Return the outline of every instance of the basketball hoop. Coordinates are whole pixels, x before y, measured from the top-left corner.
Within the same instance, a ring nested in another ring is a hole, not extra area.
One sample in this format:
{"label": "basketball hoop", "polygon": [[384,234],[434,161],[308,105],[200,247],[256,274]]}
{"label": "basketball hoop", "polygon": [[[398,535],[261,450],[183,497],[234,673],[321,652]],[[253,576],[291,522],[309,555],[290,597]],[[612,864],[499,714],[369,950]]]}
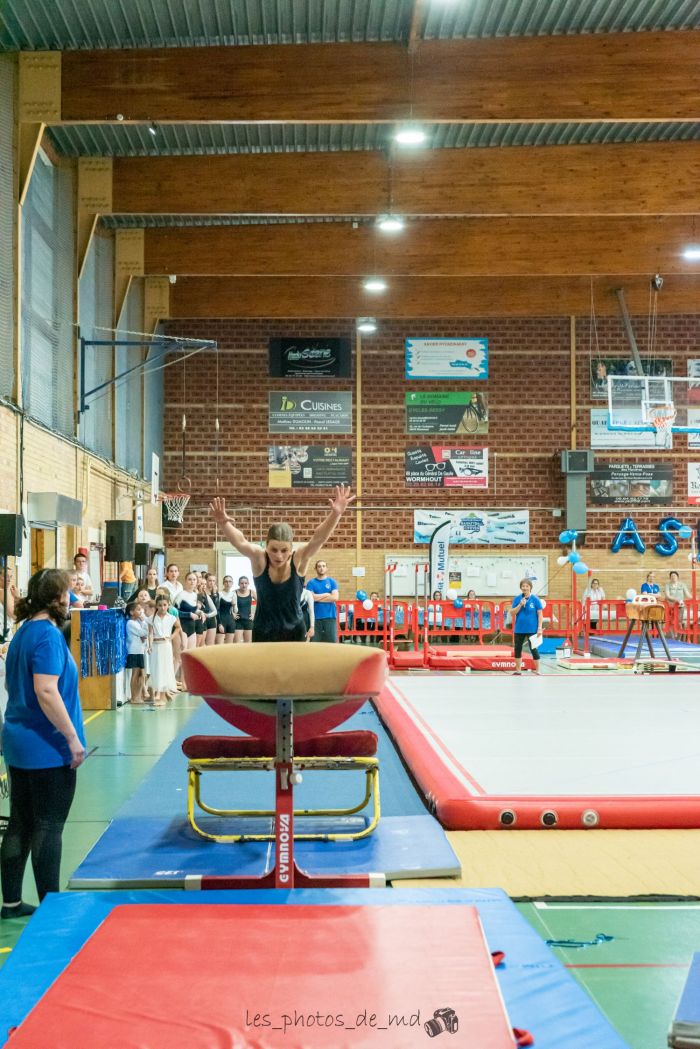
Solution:
{"label": "basketball hoop", "polygon": [[176,493],[166,493],[159,496],[158,499],[162,504],[165,510],[165,515],[168,521],[163,523],[179,524],[183,523],[185,509],[190,499],[190,493],[174,492]]}
{"label": "basketball hoop", "polygon": [[657,445],[670,445],[672,427],[676,419],[677,411],[673,403],[669,403],[649,408],[648,413],[648,419],[656,433]]}

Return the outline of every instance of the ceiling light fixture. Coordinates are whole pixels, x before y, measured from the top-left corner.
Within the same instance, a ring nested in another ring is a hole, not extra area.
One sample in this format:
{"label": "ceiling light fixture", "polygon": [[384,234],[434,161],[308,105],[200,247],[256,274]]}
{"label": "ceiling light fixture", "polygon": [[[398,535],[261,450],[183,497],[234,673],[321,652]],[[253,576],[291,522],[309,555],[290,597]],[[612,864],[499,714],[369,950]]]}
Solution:
{"label": "ceiling light fixture", "polygon": [[381,293],[387,290],[387,283],[382,277],[367,277],[363,282],[363,287],[365,291],[372,293]]}
{"label": "ceiling light fixture", "polygon": [[389,214],[378,217],[377,222],[377,227],[384,232],[394,233],[402,231],[404,228],[404,222],[401,217]]}
{"label": "ceiling light fixture", "polygon": [[375,319],[370,317],[362,317],[357,319],[357,331],[364,334],[369,334],[377,332],[377,323]]}
{"label": "ceiling light fixture", "polygon": [[683,258],[690,261],[700,261],[700,246],[693,245],[686,248],[683,252]]}
{"label": "ceiling light fixture", "polygon": [[415,146],[424,144],[427,138],[426,132],[419,125],[405,125],[397,130],[394,135],[394,141],[400,145]]}
{"label": "ceiling light fixture", "polygon": [[151,122],[148,126],[148,130],[151,135],[155,137],[158,133],[158,129],[155,123]]}

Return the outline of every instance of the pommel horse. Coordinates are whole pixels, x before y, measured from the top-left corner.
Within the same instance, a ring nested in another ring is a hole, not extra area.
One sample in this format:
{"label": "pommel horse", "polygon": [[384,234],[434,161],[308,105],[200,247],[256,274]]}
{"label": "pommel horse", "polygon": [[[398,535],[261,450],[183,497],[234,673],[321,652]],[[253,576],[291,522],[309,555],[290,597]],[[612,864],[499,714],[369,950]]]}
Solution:
{"label": "pommel horse", "polygon": [[[188,816],[196,832],[216,840],[251,840],[255,835],[213,836],[201,831],[194,819],[194,801],[206,811],[221,815],[267,815],[261,812],[210,809],[200,803],[199,778],[204,771],[253,767],[274,769],[276,786],[274,815],[275,868],[261,877],[231,876],[202,877],[199,888],[371,887],[384,885],[384,876],[370,873],[334,876],[312,876],[298,868],[294,859],[294,786],[301,781],[300,768],[365,768],[375,796],[375,816],[368,829],[356,835],[323,835],[338,838],[359,837],[371,832],[379,820],[376,752],[377,736],[370,732],[331,732],[361,707],[368,698],[379,695],[387,674],[386,654],[378,649],[360,651],[360,646],[295,643],[264,643],[249,645],[212,646],[182,653],[183,675],[189,692],[201,696],[216,713],[247,736],[191,736],[181,745],[188,760]],[[369,800],[369,785],[363,805],[347,811],[355,812]]]}
{"label": "pommel horse", "polygon": [[626,647],[636,623],[640,623],[640,635],[634,659],[635,663],[640,662],[643,645],[645,640],[652,660],[656,659],[651,637],[651,626],[655,625],[668,662],[673,663],[663,629],[665,610],[664,604],[658,601],[654,595],[641,594],[625,605],[625,611],[628,621],[628,626],[617,657],[624,657]]}

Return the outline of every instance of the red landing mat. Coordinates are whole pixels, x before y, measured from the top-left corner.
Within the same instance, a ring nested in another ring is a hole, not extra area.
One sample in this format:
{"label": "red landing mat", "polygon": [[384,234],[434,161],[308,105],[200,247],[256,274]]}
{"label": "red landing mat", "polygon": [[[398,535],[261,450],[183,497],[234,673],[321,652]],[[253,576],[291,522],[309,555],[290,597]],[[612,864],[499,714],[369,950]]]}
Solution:
{"label": "red landing mat", "polygon": [[[514,1041],[476,908],[439,905],[376,907],[289,905],[145,905],[116,907],[13,1034],[8,1044],[14,1049],[283,1049],[352,1049],[425,1047],[428,1036],[449,1032],[458,1023],[448,1039],[451,1049],[513,1049]],[[430,1032],[424,1026],[430,1020],[437,1026]]]}

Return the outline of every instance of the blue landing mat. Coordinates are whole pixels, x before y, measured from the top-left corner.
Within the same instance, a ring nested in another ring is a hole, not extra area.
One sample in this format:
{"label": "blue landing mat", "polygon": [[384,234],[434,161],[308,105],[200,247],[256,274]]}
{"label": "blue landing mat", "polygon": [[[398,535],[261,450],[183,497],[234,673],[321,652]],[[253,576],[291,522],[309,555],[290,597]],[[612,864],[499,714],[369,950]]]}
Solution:
{"label": "blue landing mat", "polygon": [[[187,877],[225,874],[262,875],[274,865],[273,843],[255,842],[219,844],[201,839],[190,829],[186,816],[186,762],[180,744],[187,735],[220,733],[228,727],[205,705],[198,709],[143,782],[117,813],[115,818],[69,880],[70,888],[147,888],[155,886],[184,887]],[[460,863],[438,822],[427,813],[375,711],[368,704],[343,726],[373,730],[379,736],[381,819],[377,830],[368,838],[353,842],[297,842],[294,849],[299,866],[313,874],[381,872],[389,879],[460,876]],[[203,798],[215,804],[231,806],[231,789],[235,786],[235,805],[242,807],[274,807],[273,773],[214,773],[204,777]],[[363,789],[363,773],[309,772],[295,796],[298,807],[312,806],[350,804]],[[203,829],[220,824],[214,817],[201,817]]]}
{"label": "blue landing mat", "polygon": [[[138,892],[72,893],[47,896],[0,972],[0,1038],[6,1038],[8,1027],[17,1026],[115,906],[140,903],[199,904],[296,904],[368,906],[449,904],[478,907],[489,949],[505,951],[506,962],[496,970],[511,1023],[532,1033],[538,1049],[630,1049],[502,891],[498,889],[442,889],[376,890],[211,891],[187,893],[160,891]],[[425,1045],[425,1031],[417,1030],[416,1046]],[[329,1038],[329,1047],[336,1049]],[[193,964],[193,979],[197,971]]]}
{"label": "blue landing mat", "polygon": [[[591,653],[596,656],[617,656],[625,634],[600,637],[591,636],[590,641]],[[672,659],[687,662],[700,662],[700,646],[691,645],[681,641],[667,638],[667,643]],[[639,635],[637,634],[632,636],[625,647],[624,656],[628,658],[635,658]],[[652,637],[652,643],[656,658],[665,659],[665,653],[659,638]],[[650,658],[648,647],[645,642],[642,648],[641,658]]]}
{"label": "blue landing mat", "polygon": [[[210,842],[196,836],[184,817],[163,818],[130,818],[115,819],[68,881],[71,889],[149,888],[154,887],[185,888],[188,878],[216,875],[261,876],[274,867],[274,844],[270,842],[220,843]],[[352,842],[296,842],[294,852],[299,867],[310,874],[381,873],[388,880],[427,877],[460,877],[461,866],[440,825],[429,815],[382,818],[377,829],[370,837]]]}

